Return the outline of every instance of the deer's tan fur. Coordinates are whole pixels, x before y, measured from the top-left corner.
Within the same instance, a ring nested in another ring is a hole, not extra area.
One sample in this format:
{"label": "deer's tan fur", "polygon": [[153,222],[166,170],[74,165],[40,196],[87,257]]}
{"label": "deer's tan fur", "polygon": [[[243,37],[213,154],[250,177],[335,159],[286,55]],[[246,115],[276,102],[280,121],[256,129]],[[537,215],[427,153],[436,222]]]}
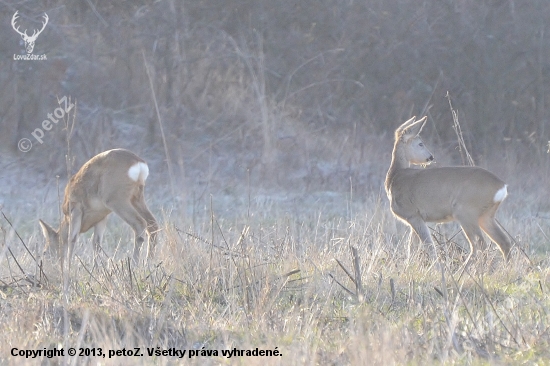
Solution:
{"label": "deer's tan fur", "polygon": [[132,227],[134,234],[134,249],[133,258],[137,262],[145,232],[149,233],[149,240],[148,257],[154,247],[158,225],[154,217],[147,207],[144,197],[144,185],[149,172],[148,167],[144,160],[128,150],[120,149],[114,149],[98,154],[87,162],[82,167],[70,180],[66,187],[63,205],[63,217],[58,231],[39,219],[43,233],[51,247],[55,248],[61,256],[62,269],[67,257],[69,268],[75,242],[79,234],[94,228],[93,244],[96,252],[99,248],[106,227],[107,217],[113,211]]}
{"label": "deer's tan fur", "polygon": [[416,121],[414,116],[395,130],[395,142],[392,155],[392,161],[386,177],[385,186],[393,214],[411,227],[423,242],[433,247],[433,242],[426,222],[436,222],[457,221],[461,226],[470,244],[470,253],[468,261],[476,249],[485,249],[485,244],[482,235],[483,230],[498,246],[507,260],[511,249],[511,243],[507,235],[495,220],[495,213],[507,194],[507,186],[503,181],[487,170],[476,167],[444,167],[428,169],[409,168],[409,164],[427,164],[433,160],[433,156],[424,145],[419,135],[425,123],[426,117]]}

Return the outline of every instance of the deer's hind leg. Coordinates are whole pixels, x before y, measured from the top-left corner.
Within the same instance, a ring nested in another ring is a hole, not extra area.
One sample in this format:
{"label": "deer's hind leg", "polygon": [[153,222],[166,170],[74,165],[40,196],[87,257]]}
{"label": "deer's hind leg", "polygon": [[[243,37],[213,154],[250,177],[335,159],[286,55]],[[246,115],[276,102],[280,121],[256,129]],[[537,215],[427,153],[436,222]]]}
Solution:
{"label": "deer's hind leg", "polygon": [[149,235],[149,241],[147,251],[147,258],[150,258],[155,248],[157,239],[157,234],[159,230],[158,224],[155,218],[148,208],[144,198],[144,190],[142,185],[132,201],[132,205],[141,216],[146,221],[147,225],[147,232]]}
{"label": "deer's hind leg", "polygon": [[133,260],[137,263],[139,259],[139,253],[141,249],[142,244],[144,241],[144,237],[147,225],[146,221],[139,213],[130,202],[130,200],[125,201],[117,201],[117,204],[107,204],[107,207],[121,217],[125,222],[131,226],[134,232],[134,245]]}
{"label": "deer's hind leg", "polygon": [[498,205],[494,205],[488,212],[481,216],[479,220],[479,224],[482,230],[497,244],[505,259],[505,260],[509,260],[509,257],[512,245],[510,240],[508,236],[496,221],[494,216]]}

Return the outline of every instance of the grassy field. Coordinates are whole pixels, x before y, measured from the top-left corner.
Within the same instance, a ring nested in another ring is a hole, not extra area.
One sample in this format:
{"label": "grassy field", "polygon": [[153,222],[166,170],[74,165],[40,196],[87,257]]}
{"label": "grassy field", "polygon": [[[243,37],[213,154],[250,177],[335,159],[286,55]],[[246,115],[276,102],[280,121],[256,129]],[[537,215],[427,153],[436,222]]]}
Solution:
{"label": "grassy field", "polygon": [[[1,362],[7,364],[159,364],[336,365],[441,364],[547,364],[550,354],[547,237],[550,232],[549,218],[539,217],[524,207],[527,196],[513,193],[502,206],[498,218],[523,250],[515,249],[510,264],[504,263],[494,244],[490,248],[487,260],[477,260],[464,273],[459,266],[467,254],[466,241],[456,225],[433,226],[445,268],[440,272],[425,259],[419,244],[410,240],[407,228],[392,218],[384,192],[348,193],[323,192],[288,195],[211,196],[189,214],[186,210],[155,211],[163,228],[155,259],[137,267],[126,258],[131,249],[131,230],[119,218],[110,221],[102,254],[94,259],[90,235],[81,235],[68,289],[64,290],[57,258],[47,253],[41,257],[38,248],[43,242],[36,224],[18,218],[20,240],[8,222],[9,212],[2,219],[4,244],[1,259]],[[71,346],[82,356],[29,359],[12,355],[13,349],[28,350],[63,348],[66,354]],[[132,352],[139,346],[141,357],[109,356],[109,351]],[[44,207],[39,210],[55,221],[56,209]],[[255,349],[271,352],[272,356],[252,356]],[[170,349],[185,350],[182,362]],[[168,355],[153,354],[164,350]]]}
{"label": "grassy field", "polygon": [[[0,75],[5,91],[0,104],[0,364],[35,365],[79,364],[126,365],[174,364],[305,365],[550,364],[549,310],[550,156],[547,152],[550,115],[550,40],[544,26],[550,15],[550,1],[470,1],[406,0],[268,2],[235,0],[82,2],[72,7],[61,1],[0,3],[5,32],[0,33],[3,57],[0,61]],[[476,164],[495,173],[508,183],[509,195],[496,216],[517,244],[507,264],[494,245],[464,271],[461,266],[468,253],[467,242],[456,224],[430,226],[439,249],[441,265],[433,265],[405,226],[391,215],[382,183],[390,162],[394,128],[413,115],[429,117],[423,136],[440,165],[464,165],[467,146]],[[131,149],[148,162],[151,171],[146,190],[147,201],[162,228],[155,256],[145,264],[130,262],[132,230],[117,217],[110,218],[101,254],[94,256],[90,232],[80,237],[67,283],[62,276],[58,257],[45,251],[37,219],[59,224],[59,204],[67,178],[96,153],[116,147]],[[48,13],[50,23],[37,42],[35,53],[47,55],[48,61],[27,63],[14,58],[25,53],[20,36],[9,28],[17,10],[21,29],[34,29]],[[64,98],[76,105],[57,122],[48,123]],[[451,118],[452,103],[460,112]],[[459,115],[464,135],[456,128]],[[56,349],[64,354],[49,358]]]}

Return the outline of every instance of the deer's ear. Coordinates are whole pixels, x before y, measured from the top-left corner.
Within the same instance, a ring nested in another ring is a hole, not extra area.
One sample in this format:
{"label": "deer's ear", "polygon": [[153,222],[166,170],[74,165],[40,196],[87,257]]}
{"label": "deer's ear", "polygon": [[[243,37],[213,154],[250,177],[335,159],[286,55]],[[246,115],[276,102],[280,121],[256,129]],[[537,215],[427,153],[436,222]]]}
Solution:
{"label": "deer's ear", "polygon": [[426,122],[426,117],[423,118],[409,125],[402,131],[401,136],[402,140],[406,142],[407,141],[412,138],[418,136],[422,130]]}
{"label": "deer's ear", "polygon": [[48,244],[59,241],[58,240],[58,232],[51,227],[51,226],[39,219],[39,223],[41,227],[43,235],[48,243]]}

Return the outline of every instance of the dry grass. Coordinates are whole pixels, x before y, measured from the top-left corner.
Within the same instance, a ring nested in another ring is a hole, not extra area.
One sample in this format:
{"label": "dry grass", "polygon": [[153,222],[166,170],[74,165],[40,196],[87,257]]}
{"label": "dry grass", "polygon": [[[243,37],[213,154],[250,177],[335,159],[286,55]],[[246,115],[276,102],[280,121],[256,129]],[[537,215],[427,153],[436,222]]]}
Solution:
{"label": "dry grass", "polygon": [[[147,349],[186,349],[185,364],[342,365],[433,364],[437,363],[478,364],[544,363],[549,356],[548,284],[549,272],[546,243],[550,232],[548,203],[538,182],[549,180],[548,155],[533,155],[529,148],[513,145],[504,149],[510,157],[491,166],[510,183],[510,196],[501,208],[499,219],[519,244],[509,264],[505,264],[493,244],[487,254],[462,272],[461,265],[467,254],[464,238],[456,225],[434,226],[434,236],[439,244],[443,267],[442,271],[427,260],[422,248],[410,239],[406,228],[390,215],[385,193],[380,189],[383,176],[380,166],[389,159],[389,150],[378,149],[384,140],[361,147],[361,159],[348,144],[352,137],[323,139],[313,133],[305,142],[311,152],[321,144],[324,155],[302,154],[291,148],[288,152],[303,157],[305,163],[319,167],[331,161],[337,161],[324,177],[314,177],[314,170],[295,162],[303,174],[292,178],[293,165],[276,159],[263,165],[272,167],[277,184],[266,184],[270,177],[244,177],[223,171],[221,162],[210,156],[212,163],[199,179],[187,170],[185,184],[168,184],[163,162],[153,160],[146,196],[163,227],[155,259],[135,267],[127,258],[132,231],[118,218],[110,222],[102,254],[94,259],[89,234],[81,236],[68,288],[64,291],[57,258],[40,252],[42,242],[33,211],[53,224],[58,213],[55,202],[57,188],[51,179],[40,191],[33,180],[10,185],[12,197],[20,197],[25,207],[7,199],[1,220],[3,250],[0,261],[1,328],[0,362],[36,365],[36,361],[11,356],[11,349],[88,348],[107,352],[140,347],[142,358],[88,356],[49,360],[45,363],[140,364],[179,364],[178,357],[148,356]],[[279,350],[281,357],[223,356],[222,350],[255,350]],[[219,148],[238,163],[244,149],[231,147]],[[362,162],[367,160],[368,176],[362,177]],[[26,197],[21,196],[26,184],[32,188]],[[264,182],[264,188],[255,188],[251,182]],[[521,160],[530,162],[520,166],[511,164]]]}
{"label": "dry grass", "polygon": [[[550,274],[544,246],[549,229],[548,220],[532,220],[503,209],[501,220],[516,238],[530,238],[528,252],[532,265],[519,251],[506,266],[493,245],[488,255],[490,265],[478,261],[460,276],[459,263],[467,255],[462,248],[465,241],[452,225],[439,228],[435,235],[446,258],[446,269],[442,274],[426,263],[418,245],[409,242],[407,230],[391,216],[384,196],[372,194],[361,201],[351,202],[348,195],[320,194],[316,197],[266,198],[239,205],[230,200],[227,205],[232,211],[217,206],[217,197],[212,197],[211,206],[187,219],[175,211],[164,215],[164,229],[156,257],[150,264],[135,267],[126,258],[131,237],[129,229],[118,220],[110,223],[104,253],[94,263],[89,235],[81,237],[69,289],[63,293],[57,261],[47,254],[37,260],[42,266],[43,274],[29,253],[36,257],[38,250],[24,249],[22,243],[34,243],[39,234],[36,230],[22,236],[22,242],[8,233],[11,227],[3,217],[4,253],[1,257],[2,335],[1,360],[10,364],[37,364],[37,360],[26,360],[10,356],[11,348],[30,349],[84,347],[111,350],[140,347],[145,356],[139,358],[121,357],[111,359],[94,357],[69,358],[63,361],[76,363],[127,364],[174,364],[180,362],[175,357],[148,357],[145,348],[152,347],[218,351],[218,356],[185,358],[185,364],[298,364],[302,365],[321,364],[405,364],[446,363],[471,364],[544,363],[549,356],[548,279]],[[223,357],[220,350],[240,349],[247,350],[257,348],[281,351],[281,357]],[[353,281],[360,272],[363,293],[358,297]],[[350,246],[358,248],[359,267],[354,269]]]}
{"label": "dry grass", "polygon": [[[550,201],[547,197],[550,166],[546,151],[547,135],[545,67],[542,51],[549,40],[540,33],[540,15],[550,11],[536,2],[499,7],[489,2],[466,2],[450,12],[446,3],[435,1],[362,2],[339,1],[319,6],[223,0],[212,2],[163,2],[92,5],[89,1],[65,14],[61,2],[43,4],[52,21],[38,46],[53,61],[27,67],[4,58],[5,97],[0,101],[4,115],[0,133],[2,156],[0,183],[0,284],[0,363],[36,365],[39,361],[10,356],[11,349],[100,348],[105,352],[140,347],[145,357],[45,359],[42,364],[180,364],[176,357],[148,357],[145,348],[217,351],[219,356],[185,358],[185,364],[337,365],[440,364],[545,364],[550,357],[549,282]],[[464,238],[455,225],[433,227],[444,261],[443,273],[434,269],[402,225],[390,215],[385,194],[379,190],[392,152],[387,133],[412,113],[428,112],[438,161],[459,161],[446,103],[441,103],[445,90],[451,90],[465,116],[464,137],[477,164],[496,173],[510,184],[510,194],[498,217],[526,254],[518,249],[506,265],[493,245],[486,261],[476,261],[464,274],[458,269],[466,255]],[[113,147],[129,147],[148,161],[152,171],[148,183],[149,202],[163,226],[158,252],[150,264],[135,266],[126,260],[132,231],[120,220],[111,220],[102,253],[94,262],[89,235],[81,235],[68,289],[64,291],[57,258],[40,253],[42,243],[36,218],[57,221],[56,199],[65,179],[94,154]],[[46,135],[45,141],[24,156],[15,149],[19,138],[29,136],[63,95],[79,96],[78,117],[70,138],[61,124]],[[276,349],[282,357],[223,357],[220,350]],[[4,32],[5,55],[21,51],[11,30]],[[5,5],[3,13],[8,20],[16,8]],[[507,48],[493,47],[495,41],[504,39]],[[109,27],[97,27],[98,15]]]}
{"label": "dry grass", "polygon": [[[467,254],[464,238],[456,225],[434,226],[433,234],[440,247],[442,270],[427,260],[423,248],[410,239],[407,229],[391,216],[381,184],[383,175],[379,168],[389,158],[373,146],[361,148],[368,159],[359,159],[354,149],[346,148],[351,136],[341,140],[314,135],[302,140],[314,147],[323,141],[323,157],[304,154],[306,163],[321,165],[334,160],[336,169],[329,169],[335,180],[314,177],[312,168],[292,179],[293,165],[275,160],[261,163],[273,168],[276,184],[268,185],[269,176],[255,178],[249,170],[245,189],[242,177],[211,166],[195,185],[168,184],[163,163],[156,161],[150,163],[153,172],[147,188],[149,203],[164,226],[155,258],[147,264],[134,265],[127,259],[132,230],[119,219],[111,220],[102,253],[94,259],[89,234],[81,236],[68,287],[63,289],[58,260],[48,253],[43,255],[35,218],[24,210],[4,213],[0,274],[2,303],[0,360],[7,364],[38,363],[10,355],[12,349],[77,348],[107,352],[140,348],[141,357],[120,356],[112,358],[89,354],[71,358],[45,359],[45,363],[140,364],[180,364],[178,357],[148,355],[148,350],[186,350],[185,364],[377,365],[443,363],[471,364],[544,363],[549,356],[548,281],[547,241],[550,230],[547,211],[549,206],[536,182],[548,180],[548,156],[538,155],[538,163],[512,167],[510,163],[493,165],[508,172],[511,196],[502,206],[499,218],[518,243],[510,263],[505,264],[493,244],[484,259],[478,259],[463,272],[461,265]],[[34,189],[24,202],[36,202],[32,209],[51,223],[58,212],[52,198],[57,196],[51,180],[42,191]],[[257,349],[281,352],[281,356],[263,357],[244,356],[228,358],[222,351]],[[505,151],[519,159],[529,155],[529,148],[510,147]],[[359,174],[361,160],[367,160],[372,168],[367,179]],[[223,151],[239,157],[246,149],[226,147]],[[340,187],[349,179],[348,191],[335,189],[320,191],[320,187]],[[250,181],[264,183],[264,190],[252,187]],[[343,173],[344,161],[349,160],[349,169]],[[286,182],[293,182],[296,187],[284,188]]]}

